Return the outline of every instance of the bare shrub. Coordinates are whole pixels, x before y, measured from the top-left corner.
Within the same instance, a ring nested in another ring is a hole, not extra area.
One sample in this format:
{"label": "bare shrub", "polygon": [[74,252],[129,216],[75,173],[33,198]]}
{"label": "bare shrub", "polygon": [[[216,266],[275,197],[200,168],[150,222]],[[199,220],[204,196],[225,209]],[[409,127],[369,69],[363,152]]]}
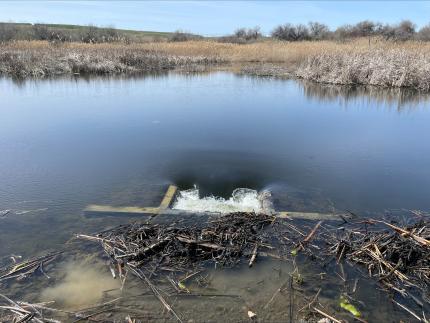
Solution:
{"label": "bare shrub", "polygon": [[352,25],[341,25],[343,26],[339,26],[334,32],[334,38],[337,40],[343,41],[347,39],[352,37],[353,31],[352,33],[353,27]]}
{"label": "bare shrub", "polygon": [[98,43],[99,41],[99,35],[98,28],[92,25],[88,25],[88,26],[84,28],[81,34],[81,41],[85,43]]}
{"label": "bare shrub", "polygon": [[[353,38],[364,37],[369,37],[374,36],[381,33],[382,29],[382,25],[379,23],[377,23],[367,20],[356,23],[358,24],[350,25],[349,24],[341,26],[336,29],[334,33],[335,39],[340,40],[345,40]],[[387,27],[388,29],[388,24]]]}
{"label": "bare shrub", "polygon": [[386,25],[381,28],[381,35],[387,40],[402,41],[406,41],[414,38],[414,37],[416,33],[415,28],[416,28],[414,24],[410,21],[409,20],[405,20],[394,26]]}
{"label": "bare shrub", "polygon": [[263,37],[262,33],[260,31],[260,27],[257,26],[253,28],[240,28],[235,31],[233,35],[222,36],[222,37],[217,38],[218,43],[219,42],[227,43],[240,44],[245,44],[254,42]]}
{"label": "bare shrub", "polygon": [[169,41],[174,42],[182,42],[186,41],[195,40],[203,38],[202,36],[197,35],[177,30],[170,36]]}
{"label": "bare shrub", "polygon": [[415,34],[415,25],[411,22],[407,20],[403,21],[396,25],[392,25],[377,23],[367,20],[356,23],[355,25],[345,25],[338,27],[334,33],[335,39],[340,40],[345,40],[353,38],[364,37],[381,36],[388,40],[401,41],[405,41],[413,38]]}
{"label": "bare shrub", "polygon": [[234,34],[234,36],[239,37],[237,38],[242,38],[247,41],[256,40],[262,37],[262,35],[260,31],[260,27],[257,26],[253,28],[241,28],[236,30]]}
{"label": "bare shrub", "polygon": [[46,40],[52,43],[57,44],[62,43],[68,41],[78,41],[80,40],[73,32],[58,28],[51,28],[53,27],[48,28],[48,25],[42,24],[34,24],[32,27],[32,35],[33,39],[38,40]]}
{"label": "bare shrub", "polygon": [[379,28],[378,35],[382,36],[385,40],[394,40],[395,38],[395,27],[387,24],[383,25]]}
{"label": "bare shrub", "polygon": [[71,40],[71,37],[61,30],[53,30],[49,32],[48,39],[50,42],[56,44],[65,42]]}
{"label": "bare shrub", "polygon": [[108,26],[110,27],[104,28],[102,30],[102,36],[103,42],[113,42],[118,41],[121,37],[121,36],[117,29],[116,29],[112,26]]}
{"label": "bare shrub", "polygon": [[15,39],[16,36],[18,31],[16,27],[10,24],[6,23],[0,23],[0,42],[6,42]]}
{"label": "bare shrub", "polygon": [[308,40],[309,38],[309,31],[307,27],[305,25],[301,24],[294,25],[289,23],[276,27],[272,32],[271,35],[275,38],[280,40],[293,41]]}
{"label": "bare shrub", "polygon": [[353,27],[352,31],[354,37],[368,37],[374,35],[377,29],[377,24],[371,21],[367,20],[359,22]]}
{"label": "bare shrub", "polygon": [[32,26],[33,36],[35,40],[48,40],[50,35],[50,33],[46,25],[40,24],[35,24]]}
{"label": "bare shrub", "polygon": [[415,34],[415,30],[416,26],[412,22],[408,20],[405,20],[401,22],[395,27],[395,32],[394,34],[395,40],[404,41],[409,40],[413,38]]}
{"label": "bare shrub", "polygon": [[324,24],[317,22],[310,22],[308,23],[309,33],[310,39],[315,40],[321,40],[328,39],[330,35],[330,31],[328,26]]}
{"label": "bare shrub", "polygon": [[416,36],[417,39],[423,41],[430,41],[430,24],[428,24],[420,29]]}

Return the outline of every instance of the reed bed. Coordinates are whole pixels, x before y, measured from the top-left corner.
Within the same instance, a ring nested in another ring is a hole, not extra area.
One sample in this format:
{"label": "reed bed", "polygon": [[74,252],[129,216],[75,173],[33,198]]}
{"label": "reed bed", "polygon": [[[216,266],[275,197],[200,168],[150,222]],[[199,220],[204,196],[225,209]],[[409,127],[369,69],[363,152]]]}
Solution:
{"label": "reed bed", "polygon": [[242,45],[209,41],[193,41],[178,43],[151,43],[142,45],[145,49],[167,54],[180,55],[193,55],[213,57],[218,57],[230,62],[248,64],[240,70],[245,74],[286,77],[293,76],[321,83],[357,85],[372,85],[386,87],[406,87],[426,91],[430,91],[430,43],[414,41],[400,42],[385,41],[379,38],[361,38],[349,42],[317,41],[286,42],[278,41],[264,41]]}
{"label": "reed bed", "polygon": [[97,74],[130,73],[172,69],[180,67],[218,65],[224,63],[238,64],[243,67],[240,72],[247,74],[287,77],[296,77],[323,83],[357,85],[373,85],[387,87],[406,87],[426,91],[430,91],[430,43],[416,41],[396,42],[375,38],[371,39],[361,38],[346,42],[324,41],[311,41],[291,42],[268,40],[246,44],[221,43],[211,40],[197,40],[181,42],[174,42],[89,44],[77,43],[52,44],[41,41],[19,41],[0,45],[0,74],[22,77],[80,73]]}
{"label": "reed bed", "polygon": [[418,52],[402,49],[392,49],[387,51],[381,50],[368,51],[363,53],[325,53],[313,56],[307,59],[305,63],[301,64],[296,71],[296,76],[308,80],[325,83],[355,85],[355,84],[372,85],[387,87],[406,87],[426,91],[430,91],[430,57],[429,53]]}
{"label": "reed bed", "polygon": [[46,42],[18,42],[0,47],[0,74],[18,77],[42,77],[66,74],[105,74],[134,73],[167,70],[182,67],[188,67],[196,65],[213,65],[222,62],[218,57],[199,56],[195,55],[191,56],[166,54],[142,48],[139,46],[115,44],[105,44],[93,45],[74,43],[63,45],[51,45]]}

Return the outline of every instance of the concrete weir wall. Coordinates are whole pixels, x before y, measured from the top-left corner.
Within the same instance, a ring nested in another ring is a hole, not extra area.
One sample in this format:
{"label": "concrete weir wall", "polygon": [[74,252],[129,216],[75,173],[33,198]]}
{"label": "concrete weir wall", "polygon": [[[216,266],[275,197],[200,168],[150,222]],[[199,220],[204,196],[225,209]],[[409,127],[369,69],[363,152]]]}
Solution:
{"label": "concrete weir wall", "polygon": [[[115,216],[146,216],[153,217],[159,215],[179,215],[189,213],[179,210],[174,210],[170,208],[177,194],[177,187],[173,185],[170,185],[167,190],[159,206],[157,207],[146,207],[128,206],[118,207],[107,205],[100,205],[92,204],[87,206],[84,210],[85,216],[90,217]],[[313,212],[276,211],[275,211],[274,215],[279,218],[292,219],[317,220],[343,221],[342,217],[337,214],[333,214]],[[206,215],[216,215],[219,213],[202,212]]]}

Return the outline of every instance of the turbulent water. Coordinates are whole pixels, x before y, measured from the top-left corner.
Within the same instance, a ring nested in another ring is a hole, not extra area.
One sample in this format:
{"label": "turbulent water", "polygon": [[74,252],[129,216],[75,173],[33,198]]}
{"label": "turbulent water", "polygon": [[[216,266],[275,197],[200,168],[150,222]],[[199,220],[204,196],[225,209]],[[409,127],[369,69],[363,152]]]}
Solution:
{"label": "turbulent water", "polygon": [[270,192],[266,191],[258,192],[255,190],[244,188],[238,188],[234,190],[231,197],[227,199],[220,197],[212,196],[200,197],[199,188],[195,187],[191,189],[180,191],[177,199],[173,206],[174,209],[192,212],[230,213],[231,212],[255,212],[270,213],[272,210],[270,200]]}

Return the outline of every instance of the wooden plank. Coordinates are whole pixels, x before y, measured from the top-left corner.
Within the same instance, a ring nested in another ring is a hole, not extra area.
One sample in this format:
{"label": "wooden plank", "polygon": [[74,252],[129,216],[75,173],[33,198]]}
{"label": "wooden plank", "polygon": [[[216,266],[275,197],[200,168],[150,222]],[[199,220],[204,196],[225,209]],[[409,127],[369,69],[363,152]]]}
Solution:
{"label": "wooden plank", "polygon": [[[143,214],[154,215],[158,214],[171,215],[177,215],[189,213],[189,212],[178,210],[173,210],[167,207],[166,208],[150,207],[141,207],[131,206],[121,207],[117,207],[106,205],[96,205],[88,205],[84,210],[85,214],[90,214],[95,215],[99,212],[101,217],[103,214],[112,215],[127,215],[125,214],[134,215]],[[335,214],[328,214],[312,212],[295,212],[283,211],[275,213],[276,217],[290,219],[320,220],[333,220],[342,221],[341,217]],[[208,215],[219,215],[219,213],[201,212],[201,214]]]}
{"label": "wooden plank", "polygon": [[335,220],[339,221],[340,219],[342,222],[342,218],[338,215],[334,214],[328,214],[313,212],[298,212],[282,211],[276,213],[276,216],[280,218],[302,219],[311,220]]}
{"label": "wooden plank", "polygon": [[159,209],[160,211],[163,210],[167,209],[171,204],[173,199],[175,196],[177,189],[177,187],[173,185],[170,185],[163,199],[160,204]]}
{"label": "wooden plank", "polygon": [[[98,216],[102,216],[105,214],[113,216],[118,215],[127,215],[125,214],[134,215],[143,214],[154,215],[160,214],[169,215],[175,215],[189,213],[185,211],[173,210],[168,207],[170,207],[178,189],[175,185],[170,185],[167,190],[161,202],[159,207],[144,207],[130,206],[118,207],[107,205],[94,205],[96,204],[89,205],[84,209],[84,213],[88,215]],[[282,211],[276,212],[276,216],[280,218],[295,219],[318,220],[342,220],[341,216],[334,214],[328,214],[313,212],[299,212]],[[211,215],[209,212],[201,212],[202,214]],[[217,213],[213,213],[212,215],[217,215]]]}
{"label": "wooden plank", "polygon": [[138,207],[134,206],[118,207],[107,205],[99,205],[91,204],[93,205],[89,205],[84,209],[84,213],[88,214],[91,213],[95,213],[116,214],[157,214],[159,210],[157,207]]}

